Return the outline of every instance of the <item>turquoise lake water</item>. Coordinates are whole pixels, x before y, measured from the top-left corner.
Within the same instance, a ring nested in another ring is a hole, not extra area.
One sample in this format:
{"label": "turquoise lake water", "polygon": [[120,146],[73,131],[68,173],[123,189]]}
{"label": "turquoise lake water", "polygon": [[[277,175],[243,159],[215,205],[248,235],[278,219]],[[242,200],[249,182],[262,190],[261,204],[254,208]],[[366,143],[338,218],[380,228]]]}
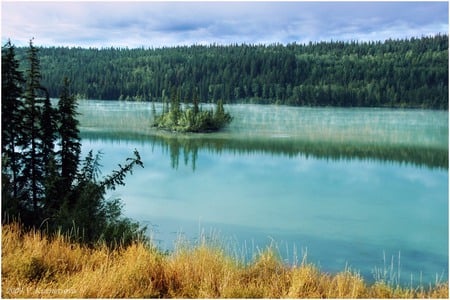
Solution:
{"label": "turquoise lake water", "polygon": [[382,268],[388,276],[404,284],[448,280],[448,111],[417,110],[318,108],[248,105],[224,106],[235,118],[223,132],[208,134],[175,134],[156,131],[150,126],[154,110],[161,111],[161,104],[88,100],[79,102],[80,120],[84,155],[91,149],[103,151],[102,170],[105,175],[132,154],[134,148],[140,152],[145,168],[137,170],[125,180],[127,184],[109,195],[123,199],[125,215],[147,225],[155,243],[164,249],[173,249],[175,240],[182,238],[194,242],[203,234],[221,240],[232,254],[244,259],[250,259],[261,249],[273,243],[287,263],[300,263],[304,254],[324,272],[339,272],[348,267],[359,272],[369,281],[374,281]]}

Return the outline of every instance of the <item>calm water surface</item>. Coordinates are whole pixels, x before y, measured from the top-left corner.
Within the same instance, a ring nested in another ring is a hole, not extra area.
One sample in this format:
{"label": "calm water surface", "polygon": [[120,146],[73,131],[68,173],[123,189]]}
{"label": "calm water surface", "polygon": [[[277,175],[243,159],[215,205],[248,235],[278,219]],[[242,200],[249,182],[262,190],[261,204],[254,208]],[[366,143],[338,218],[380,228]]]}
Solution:
{"label": "calm water surface", "polygon": [[289,263],[301,262],[303,254],[307,253],[307,259],[329,273],[341,271],[347,266],[358,271],[369,281],[374,280],[374,269],[388,269],[389,273],[404,284],[435,281],[436,277],[448,281],[448,112],[415,110],[311,108],[298,108],[278,106],[236,105],[226,107],[234,117],[232,124],[220,133],[195,135],[163,133],[153,130],[150,126],[154,110],[160,112],[160,104],[92,101],[81,101],[79,107],[84,154],[93,149],[103,151],[103,171],[106,175],[136,149],[140,152],[145,166],[127,178],[126,185],[110,195],[122,198],[126,215],[148,225],[154,240],[163,248],[171,249],[176,239],[181,237],[194,241],[202,234],[215,236],[224,241],[232,254],[247,260],[273,242],[281,255]]}

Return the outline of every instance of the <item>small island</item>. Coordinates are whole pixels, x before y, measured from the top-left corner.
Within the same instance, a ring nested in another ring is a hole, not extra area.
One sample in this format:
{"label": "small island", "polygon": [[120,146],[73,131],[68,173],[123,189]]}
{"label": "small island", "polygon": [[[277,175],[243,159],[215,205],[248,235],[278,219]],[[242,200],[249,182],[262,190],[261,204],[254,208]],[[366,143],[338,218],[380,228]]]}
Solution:
{"label": "small island", "polygon": [[216,110],[204,110],[199,106],[199,102],[197,96],[194,96],[193,101],[193,106],[189,106],[184,109],[181,107],[179,94],[172,93],[170,104],[167,102],[163,104],[163,111],[161,115],[156,115],[153,123],[153,127],[164,130],[176,132],[186,132],[205,133],[218,131],[227,125],[232,121],[232,116],[227,112],[224,109],[222,100],[218,100],[216,104]]}

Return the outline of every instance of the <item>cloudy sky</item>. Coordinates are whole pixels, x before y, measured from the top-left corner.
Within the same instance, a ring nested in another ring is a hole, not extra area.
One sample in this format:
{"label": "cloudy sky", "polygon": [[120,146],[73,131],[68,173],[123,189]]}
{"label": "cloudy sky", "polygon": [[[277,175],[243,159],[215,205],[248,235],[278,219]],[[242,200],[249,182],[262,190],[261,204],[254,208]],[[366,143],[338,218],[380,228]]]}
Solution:
{"label": "cloudy sky", "polygon": [[255,44],[286,43],[306,43],[310,41],[351,40],[365,41],[426,36],[441,33],[448,33],[448,2],[442,2],[263,2],[185,2],[137,2],[123,1],[93,2],[89,1],[57,2],[33,2],[2,1],[2,30],[2,45],[9,37],[16,46],[27,45],[30,38],[35,37],[34,44],[48,46],[114,47],[158,47],[175,45],[249,43]]}

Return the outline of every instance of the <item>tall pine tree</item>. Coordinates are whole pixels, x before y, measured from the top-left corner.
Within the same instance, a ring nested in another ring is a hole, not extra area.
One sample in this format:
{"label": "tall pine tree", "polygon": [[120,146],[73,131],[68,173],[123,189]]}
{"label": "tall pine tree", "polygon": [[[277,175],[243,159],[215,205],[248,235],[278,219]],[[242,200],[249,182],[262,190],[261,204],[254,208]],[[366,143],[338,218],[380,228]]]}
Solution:
{"label": "tall pine tree", "polygon": [[28,52],[28,59],[29,65],[26,74],[26,83],[24,99],[23,130],[24,134],[20,141],[23,157],[23,172],[20,181],[23,183],[25,190],[22,200],[23,200],[24,208],[29,214],[25,217],[27,222],[34,223],[39,222],[40,210],[44,194],[44,179],[46,162],[44,160],[44,149],[42,123],[42,115],[43,105],[40,80],[41,78],[38,55],[38,50],[30,40],[30,48]]}
{"label": "tall pine tree", "polygon": [[61,166],[61,188],[65,191],[71,190],[73,181],[76,176],[80,158],[79,158],[81,150],[81,140],[78,125],[79,121],[76,119],[77,111],[76,113],[77,106],[75,97],[70,93],[69,86],[69,80],[64,77],[63,87],[58,105],[59,109],[59,114],[58,131],[60,139],[59,146],[60,144],[60,149],[59,154]]}
{"label": "tall pine tree", "polygon": [[[125,176],[137,165],[143,166],[138,152],[135,150],[135,158],[128,158],[125,165],[100,181],[97,179],[99,154],[94,160],[91,152],[86,159],[82,168],[78,171],[80,161],[81,143],[76,116],[76,100],[69,90],[69,81],[65,79],[57,109],[52,106],[48,91],[40,83],[41,75],[37,49],[30,40],[28,55],[29,65],[26,74],[25,88],[23,94],[21,88],[22,78],[18,68],[19,64],[15,58],[14,47],[8,42],[2,49],[2,206],[4,214],[3,222],[13,222],[18,220],[26,227],[40,228],[44,223],[47,230],[72,233],[71,237],[83,242],[92,244],[102,240],[112,247],[121,244],[125,245],[142,238],[146,229],[121,215],[121,204],[119,199],[107,200],[105,196],[107,190],[114,190],[117,185],[124,185]],[[57,140],[60,147],[58,152],[54,152]]]}
{"label": "tall pine tree", "polygon": [[55,150],[55,144],[57,137],[57,109],[53,108],[49,96],[47,89],[41,86],[40,89],[44,97],[42,109],[41,127],[42,133],[42,155],[44,182],[43,180],[44,188],[44,192],[45,196],[43,205],[43,217],[53,216],[57,210],[60,200],[60,195],[61,191],[60,186],[60,173],[58,169],[58,165]]}
{"label": "tall pine tree", "polygon": [[41,86],[39,90],[43,93],[44,101],[43,99],[42,114],[41,122],[42,136],[43,160],[48,163],[50,160],[55,159],[54,151],[56,138],[57,129],[56,118],[57,114],[57,110],[54,108],[52,106],[47,89]]}
{"label": "tall pine tree", "polygon": [[2,127],[2,145],[1,149],[2,157],[2,207],[4,215],[17,215],[18,211],[18,206],[17,199],[19,194],[20,188],[17,180],[21,169],[20,154],[16,148],[19,143],[19,139],[22,135],[22,114],[23,104],[21,100],[22,89],[22,85],[24,81],[22,73],[19,70],[19,61],[16,59],[15,48],[9,40],[2,48],[2,99],[1,103]]}

